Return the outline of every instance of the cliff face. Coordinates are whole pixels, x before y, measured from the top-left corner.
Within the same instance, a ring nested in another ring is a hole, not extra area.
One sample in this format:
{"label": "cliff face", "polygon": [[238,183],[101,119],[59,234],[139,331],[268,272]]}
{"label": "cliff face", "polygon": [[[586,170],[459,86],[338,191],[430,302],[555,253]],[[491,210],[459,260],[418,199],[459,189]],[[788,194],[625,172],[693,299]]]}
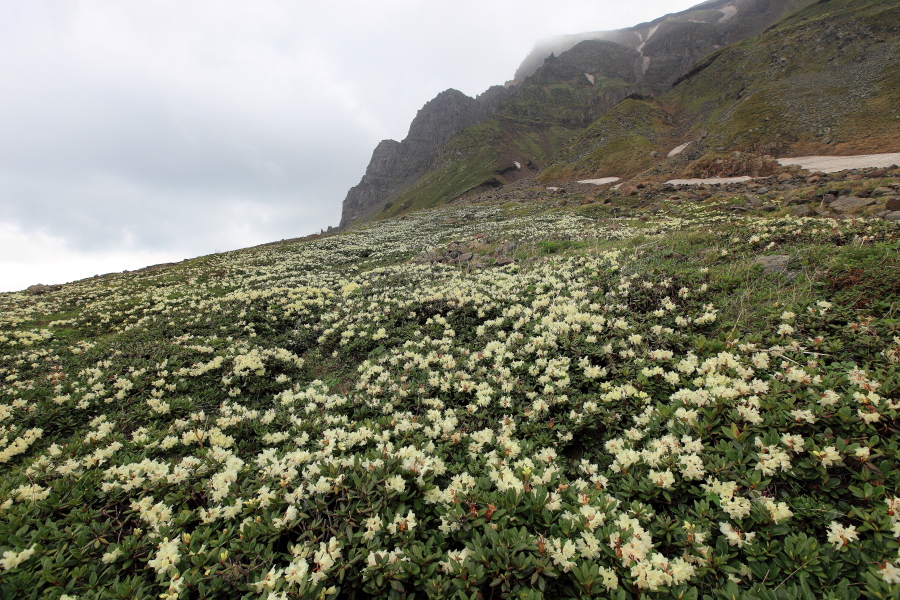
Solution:
{"label": "cliff face", "polygon": [[405,169],[401,158],[402,150],[402,143],[394,140],[382,140],[375,149],[365,174],[357,185],[350,189],[343,203],[342,217],[339,228],[343,229],[358,218],[370,207],[376,204],[389,195],[407,178],[401,174]]}
{"label": "cliff face", "polygon": [[407,137],[401,142],[385,139],[376,147],[366,172],[359,184],[349,191],[344,201],[341,221],[338,228],[343,229],[375,212],[411,185],[423,174],[445,144],[460,131],[489,117],[502,97],[507,93],[502,87],[496,86],[474,99],[454,89],[449,89],[439,94],[419,110],[410,127]]}

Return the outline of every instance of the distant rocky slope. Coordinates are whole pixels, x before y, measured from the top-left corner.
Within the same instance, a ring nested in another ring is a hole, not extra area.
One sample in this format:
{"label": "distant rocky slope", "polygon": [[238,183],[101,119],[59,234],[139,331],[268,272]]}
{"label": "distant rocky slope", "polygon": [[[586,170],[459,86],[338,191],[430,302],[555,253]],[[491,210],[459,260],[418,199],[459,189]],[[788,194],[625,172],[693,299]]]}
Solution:
{"label": "distant rocky slope", "polygon": [[676,79],[700,59],[711,52],[740,40],[757,35],[773,23],[799,9],[811,4],[814,0],[710,0],[684,11],[667,15],[626,29],[575,34],[539,42],[517,70],[513,83],[520,83],[539,69],[548,55],[564,53],[585,40],[601,40],[615,43],[637,51],[642,74],[641,80],[652,94],[666,91]]}
{"label": "distant rocky slope", "polygon": [[[340,227],[440,204],[466,194],[478,192],[541,173],[549,164],[559,164],[558,154],[566,150],[577,136],[629,97],[645,98],[663,95],[709,53],[758,34],[790,14],[811,4],[815,0],[711,0],[688,10],[623,30],[578,34],[538,46],[525,60],[508,88],[494,87],[474,100],[455,90],[444,91],[424,106],[411,125],[409,135],[401,142],[386,140],[377,147],[364,177],[348,194],[344,202]],[[625,170],[634,171],[652,166],[648,161],[638,161]]]}

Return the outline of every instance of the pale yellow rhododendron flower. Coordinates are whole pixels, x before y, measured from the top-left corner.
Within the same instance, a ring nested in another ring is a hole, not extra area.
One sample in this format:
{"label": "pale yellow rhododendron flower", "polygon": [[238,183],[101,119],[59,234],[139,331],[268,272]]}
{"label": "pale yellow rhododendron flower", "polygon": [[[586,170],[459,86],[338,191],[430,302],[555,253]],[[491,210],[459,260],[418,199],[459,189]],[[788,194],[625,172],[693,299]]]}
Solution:
{"label": "pale yellow rhododendron flower", "polygon": [[0,561],[0,566],[2,566],[4,570],[12,570],[33,556],[35,552],[35,547],[32,546],[19,552],[11,550],[3,552],[3,557]]}
{"label": "pale yellow rhododendron flower", "polygon": [[833,543],[837,549],[844,547],[850,543],[858,540],[858,535],[855,526],[850,525],[846,526],[836,522],[832,522],[829,526],[827,541]]}

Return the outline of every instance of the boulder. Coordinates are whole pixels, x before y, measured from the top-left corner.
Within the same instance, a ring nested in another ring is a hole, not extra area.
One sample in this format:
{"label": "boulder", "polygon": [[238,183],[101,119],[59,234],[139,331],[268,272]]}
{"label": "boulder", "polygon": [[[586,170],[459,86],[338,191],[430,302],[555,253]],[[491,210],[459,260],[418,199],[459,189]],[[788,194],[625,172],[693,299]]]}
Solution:
{"label": "boulder", "polygon": [[773,212],[775,211],[779,208],[774,204],[769,203],[764,205],[760,207],[761,210],[765,212]]}
{"label": "boulder", "polygon": [[900,211],[891,211],[893,212],[888,212],[884,217],[885,220],[892,221],[900,221]]}
{"label": "boulder", "polygon": [[888,199],[885,206],[887,210],[896,211],[900,211],[900,197],[893,197]]}
{"label": "boulder", "polygon": [[26,288],[25,292],[34,295],[41,295],[50,292],[57,291],[63,287],[60,285],[50,285],[36,284]]}
{"label": "boulder", "polygon": [[505,266],[511,264],[515,262],[512,258],[505,256],[501,256],[496,258],[494,262],[494,266]]}
{"label": "boulder", "polygon": [[893,194],[893,189],[886,187],[878,187],[871,192],[871,196],[881,196]]}
{"label": "boulder", "polygon": [[798,205],[800,206],[795,206],[791,208],[791,212],[794,216],[801,217],[805,217],[810,215],[811,213],[809,206],[805,205]]}
{"label": "boulder", "polygon": [[862,198],[846,196],[842,196],[830,204],[830,208],[838,212],[845,213],[860,209],[875,203],[876,201],[870,198]]}
{"label": "boulder", "polygon": [[505,255],[517,249],[518,247],[517,243],[513,241],[507,241],[503,243],[498,252],[501,255]]}

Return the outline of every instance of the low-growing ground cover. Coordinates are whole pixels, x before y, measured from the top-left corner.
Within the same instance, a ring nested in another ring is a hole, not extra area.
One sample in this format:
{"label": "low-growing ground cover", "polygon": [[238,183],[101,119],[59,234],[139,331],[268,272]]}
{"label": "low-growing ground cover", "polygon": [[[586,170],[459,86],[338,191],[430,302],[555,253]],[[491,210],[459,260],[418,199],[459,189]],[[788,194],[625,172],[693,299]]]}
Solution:
{"label": "low-growing ground cover", "polygon": [[[883,220],[740,216],[729,212],[730,198],[714,197],[645,219],[609,218],[605,209],[534,202],[456,206],[384,221],[338,235],[204,257],[171,268],[81,281],[44,295],[3,294],[0,305],[0,596],[12,598],[749,598],[893,598],[900,589],[900,448],[897,437],[900,340],[896,292],[900,283],[897,225]],[[516,264],[495,268],[421,263],[416,257],[451,242],[471,243],[475,253],[515,247]],[[784,271],[768,273],[754,260],[767,254],[790,257]]]}

